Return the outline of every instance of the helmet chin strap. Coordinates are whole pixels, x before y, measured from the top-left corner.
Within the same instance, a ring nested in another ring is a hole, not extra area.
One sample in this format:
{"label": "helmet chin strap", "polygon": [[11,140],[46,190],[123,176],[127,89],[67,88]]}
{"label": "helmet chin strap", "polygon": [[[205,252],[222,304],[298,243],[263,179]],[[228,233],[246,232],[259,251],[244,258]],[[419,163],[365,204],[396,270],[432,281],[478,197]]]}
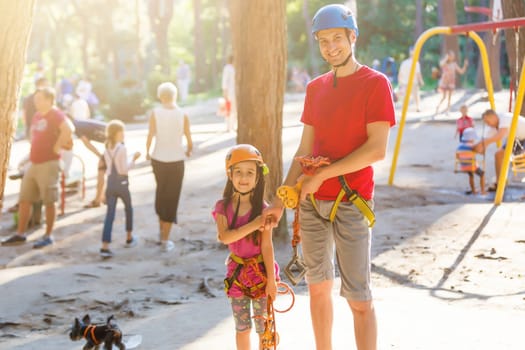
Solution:
{"label": "helmet chin strap", "polygon": [[249,191],[245,192],[241,192],[236,190],[235,188],[234,191],[236,193],[237,193],[242,196],[250,194],[253,192],[253,189]]}
{"label": "helmet chin strap", "polygon": [[353,51],[351,51],[347,57],[341,64],[335,65],[332,66],[334,70],[333,71],[333,77],[334,75],[333,82],[333,87],[335,88],[337,85],[337,69],[340,67],[344,66],[348,63],[350,59],[353,55]]}

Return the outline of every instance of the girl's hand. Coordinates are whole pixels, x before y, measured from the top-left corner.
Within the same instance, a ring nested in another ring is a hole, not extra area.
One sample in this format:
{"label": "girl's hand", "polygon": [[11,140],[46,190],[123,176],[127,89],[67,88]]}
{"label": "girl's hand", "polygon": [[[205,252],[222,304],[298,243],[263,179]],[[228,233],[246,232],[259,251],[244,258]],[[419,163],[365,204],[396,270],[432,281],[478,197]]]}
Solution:
{"label": "girl's hand", "polygon": [[273,280],[268,280],[266,286],[265,291],[267,296],[272,297],[270,298],[274,301],[276,299],[277,291],[277,286],[276,281],[272,279]]}
{"label": "girl's hand", "polygon": [[135,161],[140,157],[141,153],[139,152],[135,152],[133,156],[133,161]]}

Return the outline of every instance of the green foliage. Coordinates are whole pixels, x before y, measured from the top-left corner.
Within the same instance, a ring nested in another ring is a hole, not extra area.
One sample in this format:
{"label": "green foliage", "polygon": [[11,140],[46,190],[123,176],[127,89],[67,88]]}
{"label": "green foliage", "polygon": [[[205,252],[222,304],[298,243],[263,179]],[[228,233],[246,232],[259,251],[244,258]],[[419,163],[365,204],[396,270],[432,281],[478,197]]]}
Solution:
{"label": "green foliage", "polygon": [[116,89],[112,93],[110,99],[108,112],[106,116],[107,119],[119,119],[126,122],[133,121],[134,117],[144,114],[146,110],[143,102],[144,100],[144,91],[137,85],[130,87],[128,82],[123,82],[118,85]]}

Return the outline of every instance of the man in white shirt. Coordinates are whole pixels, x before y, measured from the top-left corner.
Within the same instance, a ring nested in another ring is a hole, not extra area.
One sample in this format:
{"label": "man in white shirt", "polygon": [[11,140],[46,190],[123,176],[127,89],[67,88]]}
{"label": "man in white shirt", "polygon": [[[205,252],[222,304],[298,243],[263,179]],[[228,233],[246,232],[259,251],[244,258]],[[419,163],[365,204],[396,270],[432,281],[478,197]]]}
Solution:
{"label": "man in white shirt", "polygon": [[[482,115],[482,119],[486,125],[497,130],[495,134],[483,140],[474,146],[474,151],[481,153],[492,143],[505,140],[505,142],[501,148],[495,153],[495,161],[496,183],[492,185],[487,189],[490,191],[495,191],[503,160],[504,152],[507,142],[506,137],[507,139],[513,116],[513,113],[497,113],[491,109],[487,109]],[[523,152],[525,147],[525,117],[519,116],[513,148],[513,154],[519,154]]]}
{"label": "man in white shirt", "polygon": [[81,98],[79,94],[75,93],[74,98],[74,99],[71,104],[69,110],[69,114],[73,120],[87,120],[91,118],[91,113],[87,101],[82,98]]}
{"label": "man in white shirt", "polygon": [[[411,47],[409,51],[409,58],[406,59],[401,63],[398,75],[398,81],[399,85],[398,87],[397,96],[399,100],[403,99],[406,91],[409,80],[410,68],[411,68],[413,53],[413,47]],[[412,97],[414,98],[416,106],[416,111],[419,112],[420,110],[420,86],[425,85],[421,74],[419,62],[416,62],[416,67],[414,79],[414,82],[412,86]]]}

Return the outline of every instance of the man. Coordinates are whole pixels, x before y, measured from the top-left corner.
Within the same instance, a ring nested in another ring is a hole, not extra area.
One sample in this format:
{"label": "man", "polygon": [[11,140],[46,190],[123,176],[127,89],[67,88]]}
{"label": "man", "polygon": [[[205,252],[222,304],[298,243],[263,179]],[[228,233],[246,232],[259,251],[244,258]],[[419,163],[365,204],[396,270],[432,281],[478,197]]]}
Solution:
{"label": "man", "polygon": [[235,69],[233,64],[234,60],[233,55],[230,55],[227,64],[223,67],[222,78],[222,86],[223,96],[226,100],[229,107],[229,112],[226,118],[226,123],[227,131],[230,132],[236,130],[237,126],[237,115],[236,96],[235,73]]}
{"label": "man", "polygon": [[37,91],[42,88],[49,86],[48,80],[44,77],[39,77],[35,82],[35,91],[24,99],[22,111],[26,129],[26,137],[29,141],[30,139],[31,122],[36,112],[36,108],[34,102],[34,96]]}
{"label": "man", "polygon": [[17,233],[1,243],[4,245],[15,245],[24,243],[27,239],[25,235],[32,204],[41,200],[45,206],[46,229],[44,237],[32,246],[37,249],[47,246],[53,243],[51,235],[56,215],[55,203],[58,198],[58,184],[60,169],[59,161],[61,149],[68,149],[72,148],[71,129],[64,114],[58,109],[54,107],[55,93],[52,88],[47,87],[37,90],[34,96],[34,101],[37,112],[32,120],[31,129],[31,141],[30,158],[31,164],[22,179],[19,201],[19,216]]}
{"label": "man", "polygon": [[[412,64],[413,50],[412,46],[409,51],[409,58],[405,59],[401,64],[399,69],[398,78],[399,87],[398,88],[398,100],[403,99],[408,85],[411,65]],[[415,100],[416,110],[418,113],[420,110],[420,88],[424,83],[421,73],[420,68],[419,62],[416,62],[416,66],[415,70],[414,81],[412,87],[412,96]]]}
{"label": "man", "polygon": [[[373,214],[370,209],[374,188],[372,163],[384,158],[386,151],[390,128],[395,122],[395,116],[391,85],[384,75],[359,63],[353,55],[358,29],[351,11],[343,5],[327,5],[319,10],[313,18],[312,32],[318,42],[321,55],[333,70],[311,81],[307,88],[302,119],[304,126],[301,141],[295,156],[310,155],[314,157],[323,156],[331,159],[331,164],[318,169],[314,175],[301,177],[301,167],[297,161],[293,161],[283,185],[291,186],[303,178],[300,207],[300,222],[304,259],[308,269],[306,277],[310,296],[310,309],[317,350],[332,350],[333,301],[331,295],[334,277],[333,250],[335,244],[341,279],[341,294],[347,301],[353,314],[355,339],[358,349],[376,350],[377,327],[370,286],[370,255],[371,233],[367,219],[374,220],[345,197],[338,206],[336,200],[344,185],[358,192],[359,204],[368,204],[368,214]],[[264,214],[274,219],[281,219],[283,204],[277,198]],[[332,209],[336,210],[333,220],[329,217]]]}
{"label": "man", "polygon": [[[513,113],[497,113],[491,109],[487,109],[482,115],[483,122],[488,126],[498,130],[493,136],[484,139],[480,142],[474,145],[474,150],[479,153],[483,153],[487,146],[498,141],[505,141],[503,147],[496,151],[494,157],[495,165],[496,183],[488,187],[488,191],[496,191],[498,179],[503,162],[504,152],[506,145],[508,135],[513,117]],[[519,115],[516,132],[516,136],[513,147],[513,154],[518,154],[524,151],[525,145],[525,117]]]}

